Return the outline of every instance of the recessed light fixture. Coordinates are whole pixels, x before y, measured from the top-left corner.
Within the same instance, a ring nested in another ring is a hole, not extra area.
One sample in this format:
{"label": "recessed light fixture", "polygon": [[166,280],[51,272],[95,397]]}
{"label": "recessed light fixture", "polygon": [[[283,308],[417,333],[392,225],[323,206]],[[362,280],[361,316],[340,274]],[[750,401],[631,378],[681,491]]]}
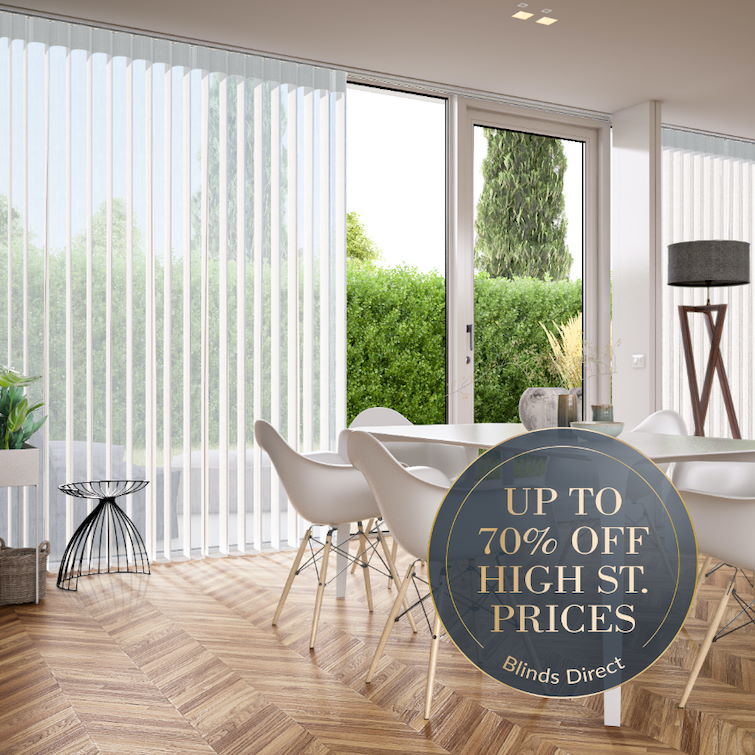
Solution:
{"label": "recessed light fixture", "polygon": [[523,20],[527,20],[531,18],[534,14],[529,12],[523,11],[518,11],[512,15],[512,18]]}
{"label": "recessed light fixture", "polygon": [[524,2],[521,2],[517,4],[518,9],[519,8],[526,8],[528,7],[528,3]]}
{"label": "recessed light fixture", "polygon": [[548,16],[544,16],[538,19],[537,19],[536,23],[547,26],[557,23],[558,19]]}
{"label": "recessed light fixture", "polygon": [[553,12],[552,9],[548,8],[545,8],[541,10],[541,13],[545,15],[548,15]]}

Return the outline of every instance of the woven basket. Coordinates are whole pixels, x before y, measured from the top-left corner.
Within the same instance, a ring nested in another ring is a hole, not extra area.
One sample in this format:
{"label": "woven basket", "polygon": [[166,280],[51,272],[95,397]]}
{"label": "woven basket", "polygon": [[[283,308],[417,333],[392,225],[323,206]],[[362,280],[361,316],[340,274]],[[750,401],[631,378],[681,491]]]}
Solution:
{"label": "woven basket", "polygon": [[[15,548],[7,547],[4,540],[0,537],[0,605],[17,604],[35,602],[35,566],[36,548]],[[39,555],[39,598],[44,597],[46,590],[46,563],[50,548],[49,541],[44,541],[40,544]]]}

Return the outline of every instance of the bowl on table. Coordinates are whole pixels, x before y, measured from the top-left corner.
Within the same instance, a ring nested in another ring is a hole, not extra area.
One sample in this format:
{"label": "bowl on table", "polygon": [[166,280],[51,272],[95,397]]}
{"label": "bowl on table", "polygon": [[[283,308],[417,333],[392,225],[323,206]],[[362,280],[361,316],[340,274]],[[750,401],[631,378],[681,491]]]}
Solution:
{"label": "bowl on table", "polygon": [[572,428],[591,430],[615,437],[621,433],[624,427],[624,423],[616,421],[573,421],[570,423]]}

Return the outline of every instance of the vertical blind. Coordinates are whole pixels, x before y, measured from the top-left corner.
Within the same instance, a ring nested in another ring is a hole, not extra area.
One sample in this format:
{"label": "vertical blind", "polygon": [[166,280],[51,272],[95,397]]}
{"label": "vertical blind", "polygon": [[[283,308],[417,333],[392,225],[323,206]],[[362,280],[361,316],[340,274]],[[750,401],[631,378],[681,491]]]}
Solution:
{"label": "vertical blind", "polygon": [[[677,309],[678,304],[703,305],[706,300],[706,290],[665,286],[668,244],[680,241],[711,239],[733,239],[753,243],[753,222],[755,215],[755,143],[664,128],[662,161],[663,263],[664,283],[662,293],[662,407],[678,410],[684,416],[689,428],[694,428]],[[728,303],[728,308],[722,342],[722,352],[743,437],[752,437],[755,430],[755,385],[753,335],[753,313],[755,309],[755,285],[711,289],[711,303]],[[726,437],[730,432],[718,381],[714,381],[705,434]],[[710,343],[704,321],[698,317],[692,324],[694,353],[700,381],[706,362]]]}
{"label": "vertical blind", "polygon": [[[297,448],[332,448],[345,419],[345,75],[337,71],[13,14],[0,12],[0,254],[5,262],[0,267],[0,353],[11,368],[44,377],[36,390],[50,418],[36,441],[42,447],[42,520],[55,556],[60,554],[88,505],[62,496],[56,486],[74,480],[144,478],[151,482],[144,492],[121,502],[144,535],[150,557],[193,556],[295,542],[300,526],[268,461],[253,442],[253,419],[268,418]],[[7,492],[0,507],[0,534],[29,543],[31,494]]]}

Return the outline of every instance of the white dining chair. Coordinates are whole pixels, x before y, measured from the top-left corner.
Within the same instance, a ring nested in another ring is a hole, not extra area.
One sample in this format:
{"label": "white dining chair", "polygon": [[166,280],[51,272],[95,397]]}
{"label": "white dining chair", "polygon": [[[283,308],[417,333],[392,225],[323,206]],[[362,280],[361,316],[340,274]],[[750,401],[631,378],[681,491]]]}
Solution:
{"label": "white dining chair", "polygon": [[[383,519],[387,521],[394,536],[400,545],[414,558],[400,584],[382,633],[366,678],[366,683],[371,683],[400,610],[404,606],[408,590],[415,578],[417,563],[426,557],[432,527],[438,509],[451,483],[442,471],[428,466],[404,467],[382,444],[367,432],[349,431],[347,438],[349,455],[355,467],[363,473],[373,492]],[[436,614],[431,627],[431,643],[426,688],[424,718],[430,719],[439,638],[441,629],[440,617]]]}
{"label": "white dining chair", "polygon": [[[357,536],[361,545],[358,557],[361,563],[369,612],[373,610],[369,568],[367,557],[368,549],[362,522],[379,516],[379,511],[374,497],[362,473],[332,452],[298,454],[267,421],[257,420],[255,424],[255,437],[259,446],[267,452],[278,474],[293,507],[310,524],[300,544],[278,603],[272,623],[277,624],[295,577],[301,572],[300,565],[307,547],[315,542],[321,549],[313,552],[308,564],[314,564],[318,581],[310,637],[310,649],[314,649],[324,591],[327,584],[328,565],[334,531],[340,525],[357,522]],[[326,525],[328,529],[324,543],[314,538],[313,529],[314,525]],[[338,549],[348,549],[347,543],[338,543]]]}
{"label": "white dining chair", "polygon": [[660,410],[651,414],[633,428],[633,432],[648,432],[661,434],[678,435],[688,435],[686,424],[680,414],[672,410]]}
{"label": "white dining chair", "polygon": [[[409,441],[395,442],[384,442],[385,446],[397,460],[408,466],[428,466],[441,470],[448,478],[453,480],[465,469],[469,462],[467,450],[458,445]],[[384,407],[371,407],[360,412],[350,424],[348,429],[352,430],[368,426],[386,426],[395,425],[412,426],[412,422],[398,411]],[[349,453],[346,430],[339,435],[338,452],[345,460],[349,461]]]}
{"label": "white dining chair", "polygon": [[[384,442],[383,444],[393,456],[406,466],[427,466],[439,469],[450,479],[455,479],[465,468],[469,462],[468,453],[463,447],[447,444],[404,441],[406,442]],[[385,407],[371,407],[360,412],[350,424],[348,429],[339,434],[338,453],[344,460],[349,461],[347,435],[349,430],[370,426],[388,426],[392,425],[411,426],[412,422],[398,411]],[[395,538],[391,550],[392,559],[395,561],[397,553]],[[370,535],[373,531],[374,522],[367,523],[366,532]],[[387,589],[391,589],[393,580],[389,577]],[[352,573],[356,570],[356,560],[351,569]]]}
{"label": "white dining chair", "polygon": [[[678,489],[694,490],[720,496],[747,497],[755,497],[755,465],[748,462],[702,461],[678,462],[671,465],[661,465]],[[664,434],[689,435],[686,424],[681,415],[672,410],[661,410],[650,415],[634,428],[634,432],[650,432]],[[701,547],[706,557],[700,572],[699,581],[702,582],[706,575],[721,567],[708,571],[716,559]]]}
{"label": "white dining chair", "polygon": [[[693,521],[699,548],[707,554],[733,568],[733,572],[722,595],[708,627],[705,637],[696,657],[679,705],[684,709],[712,643],[729,633],[750,623],[755,623],[755,600],[748,602],[736,592],[736,578],[746,570],[755,570],[755,548],[752,543],[755,532],[755,496],[716,495],[711,493],[691,490],[679,490]],[[719,631],[724,614],[732,597],[740,609],[737,615],[733,618]],[[751,471],[750,487],[755,484],[755,464],[749,464]],[[744,617],[743,624],[735,623]]]}

